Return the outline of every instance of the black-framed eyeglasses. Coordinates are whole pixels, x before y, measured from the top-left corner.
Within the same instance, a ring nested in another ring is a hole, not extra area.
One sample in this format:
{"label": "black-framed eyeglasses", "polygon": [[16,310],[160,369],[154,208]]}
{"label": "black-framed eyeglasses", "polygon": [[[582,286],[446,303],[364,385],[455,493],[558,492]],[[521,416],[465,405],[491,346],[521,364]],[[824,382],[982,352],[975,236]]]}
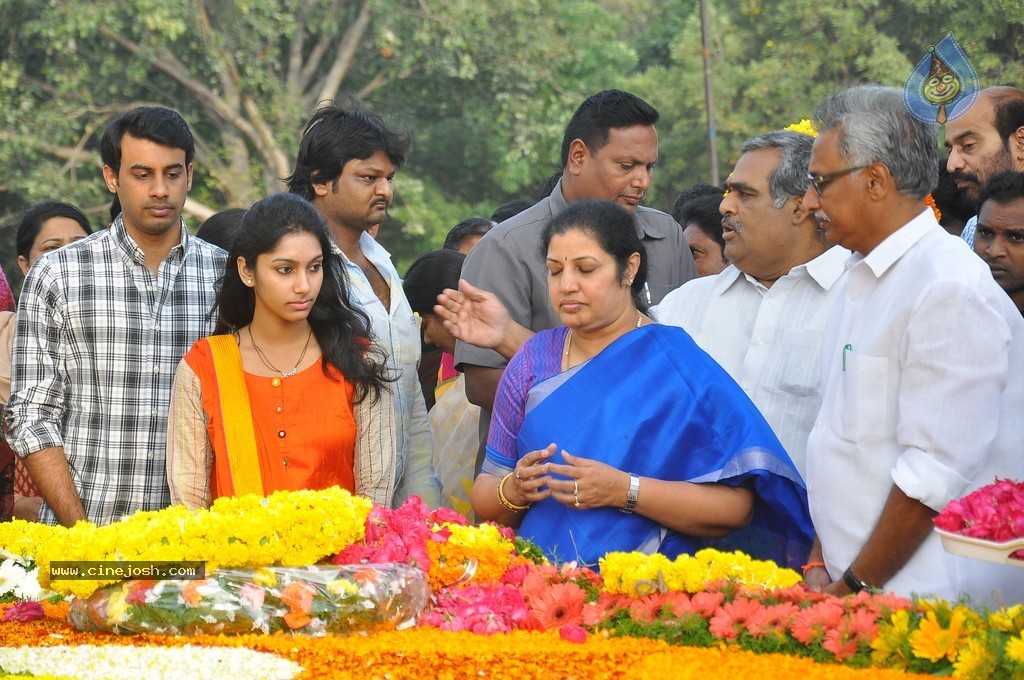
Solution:
{"label": "black-framed eyeglasses", "polygon": [[821,196],[826,185],[831,182],[843,176],[859,170],[867,168],[870,164],[867,165],[853,166],[840,170],[834,172],[816,176],[809,173],[806,175],[814,188],[817,195]]}

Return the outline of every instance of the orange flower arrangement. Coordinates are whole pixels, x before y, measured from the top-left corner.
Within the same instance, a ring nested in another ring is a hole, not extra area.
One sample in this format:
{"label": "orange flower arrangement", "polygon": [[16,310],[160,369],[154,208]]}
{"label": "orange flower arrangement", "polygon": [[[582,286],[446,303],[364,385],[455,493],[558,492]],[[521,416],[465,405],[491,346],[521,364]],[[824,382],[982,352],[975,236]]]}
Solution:
{"label": "orange flower arrangement", "polygon": [[81,633],[66,624],[67,606],[63,605],[44,605],[48,617],[31,623],[0,625],[0,646],[48,646],[89,644],[108,647],[165,646],[243,647],[279,655],[304,667],[299,680],[387,677],[393,680],[422,680],[426,668],[434,677],[510,679],[546,676],[587,678],[594,680],[621,678],[628,675],[660,677],[670,668],[674,677],[686,679],[714,676],[743,676],[769,680],[810,677],[832,680],[909,680],[928,677],[888,670],[852,668],[838,665],[819,665],[808,659],[774,654],[759,655],[743,651],[672,646],[656,640],[591,636],[582,644],[561,640],[559,633],[518,631],[505,635],[483,636],[418,628],[363,636],[294,637],[287,635],[264,635],[171,637],[167,636],[127,637]]}

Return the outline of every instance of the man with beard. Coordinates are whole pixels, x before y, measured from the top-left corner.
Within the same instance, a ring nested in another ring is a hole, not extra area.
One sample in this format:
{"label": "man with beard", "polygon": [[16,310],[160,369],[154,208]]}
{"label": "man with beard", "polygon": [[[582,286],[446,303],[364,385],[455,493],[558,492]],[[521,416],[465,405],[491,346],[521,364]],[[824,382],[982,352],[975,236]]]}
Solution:
{"label": "man with beard", "polygon": [[974,247],[975,251],[989,266],[996,281],[1010,297],[1019,310],[1024,314],[1024,173],[1006,171],[994,174],[982,188]]}
{"label": "man with beard", "polygon": [[827,240],[855,251],[848,263],[847,282],[836,301],[825,328],[822,353],[822,405],[808,439],[806,480],[816,536],[805,578],[808,585],[839,596],[869,588],[952,600],[963,594],[986,604],[1024,602],[1024,581],[1013,567],[946,554],[931,521],[947,503],[999,478],[1020,478],[1024,473],[1020,450],[1024,429],[1019,410],[1024,397],[1024,319],[993,280],[988,267],[943,231],[924,199],[937,183],[937,152],[934,127],[913,117],[905,107],[901,90],[863,85],[831,96],[816,109],[811,119],[820,133],[814,143],[809,169],[811,185],[804,197],[804,209],[816,211]]}
{"label": "man with beard", "polygon": [[766,418],[802,475],[805,471],[807,438],[820,406],[820,360],[822,333],[831,307],[845,280],[845,262],[851,253],[842,247],[829,247],[822,238],[812,212],[802,207],[804,194],[809,184],[807,173],[813,137],[792,131],[775,131],[747,140],[741,147],[742,154],[726,184],[727,196],[719,198],[725,242],[724,255],[734,264],[717,275],[696,279],[671,292],[652,312],[658,323],[680,326],[735,379]]}
{"label": "man with beard", "polygon": [[[995,173],[1005,170],[1024,171],[1024,90],[1005,86],[983,89],[975,101],[965,113],[946,125],[945,144],[949,152],[947,168],[956,186],[970,203],[977,206],[981,186]],[[967,222],[960,237],[973,247],[977,216]],[[954,109],[952,115],[959,113]]]}
{"label": "man with beard", "polygon": [[411,495],[417,495],[433,508],[440,506],[440,490],[432,468],[433,452],[426,407],[418,378],[417,366],[421,352],[419,320],[414,316],[389,253],[372,237],[371,230],[387,218],[397,169],[403,165],[411,145],[409,137],[388,127],[379,114],[354,107],[349,111],[332,104],[319,109],[305,126],[293,174],[288,179],[289,190],[309,200],[323,217],[343,265],[353,303],[368,316],[374,341],[384,354],[396,381],[391,387],[396,422],[380,422],[376,437],[395,440],[398,460],[380,460],[355,471],[363,477],[362,488],[372,489],[371,496],[377,503],[398,505]]}

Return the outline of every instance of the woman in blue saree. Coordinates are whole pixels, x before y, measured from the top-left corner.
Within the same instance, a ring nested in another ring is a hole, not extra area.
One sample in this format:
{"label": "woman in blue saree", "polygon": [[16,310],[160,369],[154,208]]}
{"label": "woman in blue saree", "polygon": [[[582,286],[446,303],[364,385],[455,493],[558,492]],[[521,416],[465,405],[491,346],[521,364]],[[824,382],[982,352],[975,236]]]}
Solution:
{"label": "woman in blue saree", "polygon": [[496,397],[484,467],[471,492],[472,502],[478,517],[517,527],[520,534],[536,542],[550,558],[590,565],[610,551],[660,552],[672,557],[709,545],[736,549],[792,567],[803,563],[812,537],[804,484],[774,433],[741,389],[683,330],[659,325],[647,318],[639,301],[646,277],[645,254],[630,213],[609,202],[588,201],[575,204],[554,218],[544,230],[543,249],[549,271],[549,294],[564,326],[538,333],[522,346],[504,371]]}

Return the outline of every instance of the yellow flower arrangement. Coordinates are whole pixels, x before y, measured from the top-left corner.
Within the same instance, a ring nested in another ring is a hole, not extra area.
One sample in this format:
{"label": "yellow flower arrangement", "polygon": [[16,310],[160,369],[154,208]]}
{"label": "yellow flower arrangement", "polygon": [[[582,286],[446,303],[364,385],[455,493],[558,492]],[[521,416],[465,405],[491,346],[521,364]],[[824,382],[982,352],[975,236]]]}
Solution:
{"label": "yellow flower arrangement", "polygon": [[600,569],[604,582],[604,592],[640,597],[655,592],[679,591],[693,593],[704,591],[706,583],[727,579],[744,586],[772,588],[786,588],[801,582],[801,576],[794,571],[780,567],[773,562],[757,560],[739,552],[723,552],[712,549],[703,549],[693,556],[681,555],[673,561],[660,554],[646,555],[639,553],[610,553],[600,560]]}
{"label": "yellow flower arrangement", "polygon": [[337,487],[321,491],[279,491],[264,499],[255,495],[218,499],[211,508],[191,511],[179,505],[152,512],[138,512],[120,522],[101,527],[82,521],[71,528],[53,527],[18,521],[11,522],[0,528],[0,548],[34,559],[38,565],[41,584],[58,592],[86,597],[100,587],[121,580],[117,578],[83,580],[50,580],[50,563],[55,560],[76,562],[97,561],[203,561],[207,571],[222,568],[248,568],[272,565],[301,566],[312,564],[362,538],[372,503]]}
{"label": "yellow flower arrangement", "polygon": [[505,537],[495,525],[489,524],[466,526],[444,523],[443,527],[450,531],[450,536],[446,542],[427,540],[427,550],[431,564],[429,575],[430,584],[435,590],[458,581],[464,577],[471,559],[476,558],[476,568],[471,581],[482,583],[499,579],[511,566],[515,553],[515,547],[512,541]]}

